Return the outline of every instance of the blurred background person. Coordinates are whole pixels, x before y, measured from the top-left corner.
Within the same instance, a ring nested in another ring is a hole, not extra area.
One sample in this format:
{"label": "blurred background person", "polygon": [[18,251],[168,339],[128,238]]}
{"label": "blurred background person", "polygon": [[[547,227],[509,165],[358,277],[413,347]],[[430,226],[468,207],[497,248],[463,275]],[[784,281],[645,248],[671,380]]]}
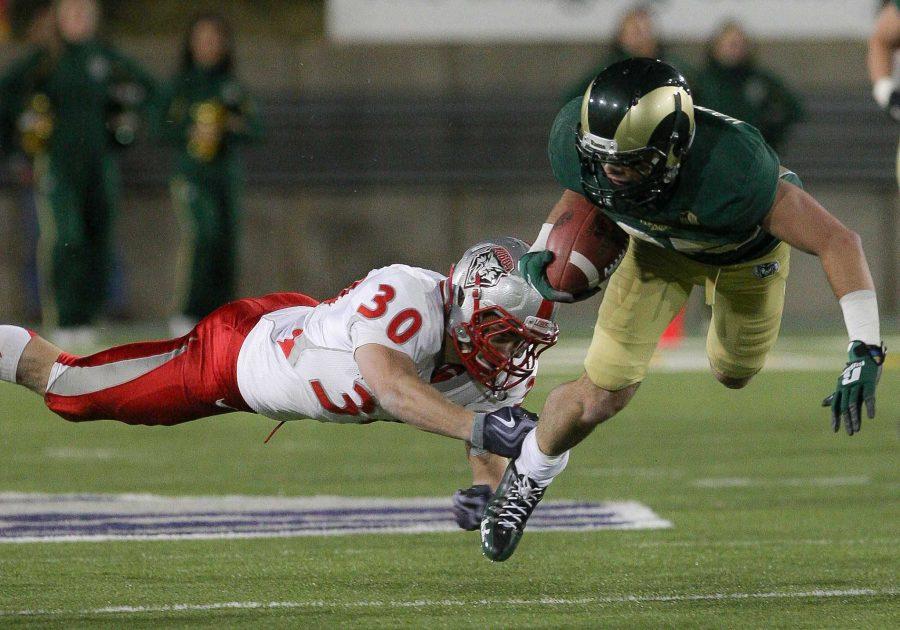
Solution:
{"label": "blurred background person", "polygon": [[613,63],[632,57],[645,57],[661,59],[676,67],[690,80],[693,75],[693,68],[682,59],[677,56],[670,54],[657,35],[650,6],[641,4],[632,8],[622,15],[618,24],[615,37],[606,56],[602,59],[601,63],[592,69],[590,73],[579,79],[565,95],[566,101],[582,96],[588,85],[602,70]]}
{"label": "blurred background person", "polygon": [[[39,236],[33,162],[36,151],[45,145],[47,136],[52,128],[52,122],[47,115],[7,98],[0,100],[0,147],[16,189],[15,195],[20,215],[21,245],[24,255],[22,270],[22,307],[27,318],[32,321],[39,320],[41,315],[37,251],[37,245]],[[7,6],[10,28],[30,50],[50,49],[58,45],[58,41],[52,0],[33,0],[29,2],[19,2]],[[0,86],[5,95],[9,92]]]}
{"label": "blurred background person", "polygon": [[225,18],[215,12],[197,15],[190,23],[184,42],[181,66],[169,83],[163,97],[161,134],[179,147],[174,174],[171,183],[173,201],[183,220],[182,245],[178,256],[177,313],[169,320],[172,335],[186,334],[197,321],[235,296],[239,231],[241,167],[236,146],[244,142],[258,140],[262,135],[261,123],[255,103],[235,75],[233,31]]}
{"label": "blurred background person", "polygon": [[883,4],[868,42],[867,59],[868,72],[873,88],[873,97],[879,106],[886,111],[895,120],[900,121],[900,94],[894,76],[894,52],[900,45],[900,0],[887,0]]}
{"label": "blurred background person", "polygon": [[[890,115],[893,120],[900,122],[900,93],[894,75],[894,53],[900,45],[900,0],[887,0],[880,11],[872,33],[868,41],[867,62],[869,77],[873,86],[872,93],[877,104]],[[896,175],[899,186],[900,184],[900,146],[898,146],[896,166]]]}
{"label": "blurred background person", "polygon": [[696,103],[746,122],[758,129],[766,140],[776,151],[783,146],[783,142],[791,127],[803,118],[804,110],[799,98],[778,77],[762,68],[756,63],[754,46],[744,29],[736,22],[730,21],[723,24],[709,42],[705,64],[693,84]]}
{"label": "blurred background person", "polygon": [[11,31],[10,4],[10,0],[0,0],[0,42],[4,42],[10,38]]}
{"label": "blurred background person", "polygon": [[105,303],[112,257],[112,230],[119,197],[119,173],[113,147],[132,144],[140,112],[151,104],[156,90],[154,81],[139,65],[99,39],[100,5],[94,0],[60,0],[54,6],[56,42],[42,45],[13,64],[0,82],[0,97],[5,103],[4,118],[16,120],[16,135],[25,152],[33,157],[39,209],[42,312],[45,328],[56,329],[49,336],[59,342],[81,347],[93,344],[97,336],[94,326]]}

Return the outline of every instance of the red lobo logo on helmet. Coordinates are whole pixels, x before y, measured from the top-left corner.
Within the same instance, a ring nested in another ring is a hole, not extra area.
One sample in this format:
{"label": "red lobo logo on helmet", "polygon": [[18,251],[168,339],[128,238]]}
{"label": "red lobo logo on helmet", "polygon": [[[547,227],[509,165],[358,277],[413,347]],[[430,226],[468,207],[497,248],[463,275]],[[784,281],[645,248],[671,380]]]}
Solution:
{"label": "red lobo logo on helmet", "polygon": [[489,247],[474,255],[466,272],[465,278],[462,284],[463,288],[470,288],[475,286],[488,287],[495,286],[501,278],[508,275],[514,269],[515,264],[511,255],[505,248],[497,246]]}

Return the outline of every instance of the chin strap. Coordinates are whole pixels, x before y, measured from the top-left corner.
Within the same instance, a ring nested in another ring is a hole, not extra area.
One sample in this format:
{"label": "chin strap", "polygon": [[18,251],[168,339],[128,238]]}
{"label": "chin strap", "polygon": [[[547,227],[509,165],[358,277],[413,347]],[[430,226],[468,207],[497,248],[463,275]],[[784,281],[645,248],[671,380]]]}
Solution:
{"label": "chin strap", "polygon": [[669,158],[676,158],[680,161],[681,156],[675,156],[674,150],[679,138],[678,127],[679,120],[684,113],[682,108],[681,97],[681,93],[677,92],[674,94],[675,106],[675,115],[673,121],[673,125],[669,140],[665,158],[666,160],[664,180],[665,183],[671,183],[677,173],[679,165],[669,166]]}

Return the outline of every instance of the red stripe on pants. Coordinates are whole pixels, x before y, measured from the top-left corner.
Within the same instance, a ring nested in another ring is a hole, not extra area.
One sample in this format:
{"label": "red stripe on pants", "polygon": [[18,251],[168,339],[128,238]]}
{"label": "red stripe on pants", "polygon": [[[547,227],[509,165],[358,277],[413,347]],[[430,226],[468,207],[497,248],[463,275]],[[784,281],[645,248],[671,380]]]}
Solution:
{"label": "red stripe on pants", "polygon": [[126,383],[83,395],[65,396],[47,392],[45,401],[49,409],[71,422],[112,418],[129,424],[170,425],[232,411],[252,411],[240,395],[237,380],[237,358],[245,337],[264,314],[285,308],[299,306],[314,306],[319,302],[300,293],[276,293],[257,298],[242,299],[221,307],[200,321],[187,336],[171,340],[135,343],[108,349],[90,356],[78,357],[64,353],[57,359],[58,363],[73,367],[95,367],[168,353],[186,346],[186,350],[160,366]]}

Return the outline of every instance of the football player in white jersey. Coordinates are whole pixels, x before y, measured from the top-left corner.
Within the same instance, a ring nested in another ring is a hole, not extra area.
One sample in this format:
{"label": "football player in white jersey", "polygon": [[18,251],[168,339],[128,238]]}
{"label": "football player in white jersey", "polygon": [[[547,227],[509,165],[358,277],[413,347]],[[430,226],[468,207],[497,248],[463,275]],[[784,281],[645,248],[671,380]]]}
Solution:
{"label": "football player in white jersey", "polygon": [[485,451],[504,457],[517,457],[526,434],[533,428],[536,417],[518,406],[534,383],[538,355],[557,341],[558,327],[553,321],[554,303],[545,300],[519,274],[516,264],[528,245],[516,239],[505,237],[479,243],[467,251],[448,276],[400,264],[377,269],[323,303],[298,293],[282,293],[235,301],[213,312],[185,336],[171,340],[131,344],[80,357],[65,352],[24,328],[0,325],[0,380],[18,383],[43,396],[48,408],[69,421],[115,419],[129,424],[170,425],[232,411],[254,412],[281,421],[309,418],[331,422],[353,423],[392,420],[467,442],[473,451],[474,486],[454,497],[460,526],[475,528],[492,486],[496,486],[506,464],[501,458],[482,457]]}

